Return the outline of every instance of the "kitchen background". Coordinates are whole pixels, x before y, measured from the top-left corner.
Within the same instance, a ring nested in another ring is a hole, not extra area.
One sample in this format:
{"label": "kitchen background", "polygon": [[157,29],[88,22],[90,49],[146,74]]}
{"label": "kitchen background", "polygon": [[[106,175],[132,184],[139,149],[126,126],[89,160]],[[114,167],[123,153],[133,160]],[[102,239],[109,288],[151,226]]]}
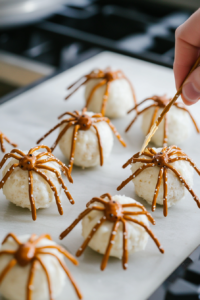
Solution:
{"label": "kitchen background", "polygon": [[198,6],[200,0],[147,0],[78,0],[70,1],[38,0],[0,0],[0,103],[7,101],[17,94],[60,72],[69,68],[91,57],[104,50],[109,50],[152,62],[172,68],[174,56],[174,37],[175,29],[188,18]]}

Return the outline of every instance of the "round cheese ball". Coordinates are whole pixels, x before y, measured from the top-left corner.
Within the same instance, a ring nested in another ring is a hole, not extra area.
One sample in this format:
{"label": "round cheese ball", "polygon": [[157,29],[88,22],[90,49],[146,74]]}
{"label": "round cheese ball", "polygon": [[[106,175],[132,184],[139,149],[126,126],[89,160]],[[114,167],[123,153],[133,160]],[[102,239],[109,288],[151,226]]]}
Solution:
{"label": "round cheese ball", "polygon": [[[135,105],[132,90],[129,83],[126,79],[117,79],[110,82],[109,94],[106,105],[105,116],[112,118],[118,118],[126,116],[127,112]],[[103,99],[106,89],[106,85],[103,85],[95,91],[93,95],[89,104],[88,109],[94,112],[101,112],[101,110]],[[87,82],[85,89],[85,100],[87,100],[94,86],[98,84],[103,79],[92,79]]]}
{"label": "round cheese ball", "polygon": [[[30,272],[31,266],[31,262],[27,266],[23,267],[17,264],[8,272],[1,283],[0,288],[0,292],[6,299],[15,300],[27,300],[27,284]],[[44,255],[38,255],[47,269],[50,277],[52,288],[53,296],[57,297],[61,292],[66,283],[70,286],[70,282],[66,279],[66,275],[64,271],[55,257],[48,255],[42,254]],[[49,299],[49,294],[47,280],[46,275],[43,269],[39,263],[36,266],[33,280],[32,291],[32,300],[45,300]],[[2,245],[1,250],[12,250],[16,251],[19,247],[15,241],[11,238],[9,238],[6,243]],[[13,255],[0,255],[0,274],[13,258]],[[51,245],[56,245],[56,243],[45,238],[36,245],[36,247]],[[56,254],[64,263],[64,257],[57,249],[48,248],[47,251]],[[22,243],[26,243],[30,237],[30,235],[25,235],[17,237]]]}
{"label": "round cheese ball", "polygon": [[[100,164],[100,155],[97,135],[96,130],[92,126],[87,130],[79,130],[77,136],[74,157],[74,165],[82,167],[92,167]],[[110,154],[113,146],[114,140],[112,131],[109,126],[105,121],[94,123],[98,129],[101,141],[103,152],[103,156],[105,160]],[[60,140],[59,145],[60,148],[65,157],[69,160],[71,152],[71,148],[73,137],[74,126],[71,126],[65,133]],[[85,114],[91,116],[95,114],[92,112],[85,112]],[[65,124],[60,127],[60,131],[67,125]]]}
{"label": "round cheese ball", "polygon": [[[150,204],[152,204],[156,186],[160,169],[159,167],[155,166],[143,170],[141,173],[132,180],[134,184],[136,194],[146,200]],[[182,199],[183,199],[187,192],[187,190],[177,177],[171,170],[167,169],[168,189],[167,203],[168,207],[170,207],[175,204]],[[194,171],[192,167],[189,162],[180,160],[174,162],[170,164],[178,171],[188,184],[191,188],[193,184],[193,177]],[[162,179],[156,203],[162,205],[163,205],[163,179]],[[132,173],[133,173],[143,165],[143,163],[138,162],[131,165],[131,169]],[[156,152],[160,152],[163,148],[153,148]],[[141,155],[141,159],[143,157],[149,159],[149,157]],[[171,156],[172,159],[175,156]]]}
{"label": "round cheese ball", "polygon": [[[28,172],[29,171],[25,171],[18,167],[12,173],[3,187],[3,192],[7,199],[8,200],[18,206],[25,208],[31,209],[29,197]],[[48,183],[38,174],[32,171],[33,179],[33,194],[35,202],[36,209],[49,207],[51,204],[55,202],[55,197]],[[62,189],[55,174],[54,173],[44,169],[41,169],[44,174],[52,181],[56,188],[58,192],[60,198]],[[14,164],[20,162],[17,160],[12,158],[9,162],[4,168],[2,172],[4,176],[10,167]],[[54,162],[49,162],[44,164],[53,168],[57,170],[61,174],[60,168],[58,164]],[[37,151],[32,154],[36,155],[41,152]],[[22,151],[27,155],[28,151]],[[43,156],[43,159],[48,157],[47,156]]]}
{"label": "round cheese ball", "polygon": [[[191,132],[191,125],[192,127],[191,120],[189,114],[185,111],[174,106],[173,105],[167,114],[167,116],[168,140],[167,145],[178,145],[185,141],[189,136]],[[155,108],[150,108],[142,114],[143,118],[142,119],[142,127],[141,127],[144,134],[146,136],[149,131],[149,129],[154,111],[155,111]],[[164,120],[162,120],[162,121],[158,128],[156,132],[151,139],[151,142],[155,144],[157,146],[162,146],[163,144],[164,132]],[[157,116],[159,116],[163,109],[159,109]]]}
{"label": "round cheese ball", "polygon": [[[144,228],[132,222],[127,221],[128,243],[128,252],[132,253],[143,250],[145,249],[148,239],[148,235]],[[102,254],[105,254],[109,241],[113,226],[113,222],[105,221],[99,228],[95,233],[88,245],[94,250]],[[94,210],[84,217],[82,221],[82,235],[85,240],[93,228],[97,223],[103,216],[103,212]],[[115,242],[112,247],[110,255],[121,259],[123,254],[123,225],[121,221],[115,236]],[[129,203],[139,203],[131,198],[125,196],[120,195],[116,195],[111,198],[117,202],[122,204]],[[149,221],[145,215],[134,216],[135,219],[142,222],[149,227]],[[126,211],[140,211],[140,208],[130,207],[126,207]],[[98,204],[98,206],[105,207],[100,203],[96,202],[94,204]],[[104,200],[108,200],[107,196]]]}

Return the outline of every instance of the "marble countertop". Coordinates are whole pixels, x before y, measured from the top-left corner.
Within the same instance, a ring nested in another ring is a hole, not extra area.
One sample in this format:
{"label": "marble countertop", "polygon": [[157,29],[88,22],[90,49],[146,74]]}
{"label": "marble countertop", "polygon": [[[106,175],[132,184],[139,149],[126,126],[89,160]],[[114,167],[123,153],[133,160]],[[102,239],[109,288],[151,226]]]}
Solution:
{"label": "marble countertop", "polygon": [[[186,198],[168,210],[168,217],[164,219],[161,206],[153,214],[157,224],[151,227],[165,249],[165,254],[162,256],[150,238],[146,250],[129,256],[129,268],[125,272],[121,266],[121,261],[115,258],[110,258],[105,272],[100,271],[101,255],[88,248],[79,259],[79,267],[74,267],[69,261],[67,263],[84,296],[84,300],[105,300],[124,299],[145,300],[165,279],[200,243],[200,211],[191,196],[187,194]],[[66,94],[66,87],[82,75],[88,73],[95,67],[103,68],[110,66],[116,69],[122,69],[133,84],[139,101],[154,94],[167,94],[172,97],[175,92],[173,73],[170,69],[135,59],[109,52],[104,52],[92,58],[14,98],[10,101],[0,106],[0,129],[13,141],[18,143],[20,149],[25,150],[35,146],[36,140],[40,137],[57,122],[57,116],[66,111],[80,110],[84,104],[82,88],[67,101],[63,100]],[[117,194],[116,187],[126,178],[130,175],[130,170],[121,168],[124,162],[140,149],[144,138],[140,128],[139,119],[126,135],[124,129],[132,118],[133,114],[122,119],[112,121],[127,143],[125,150],[115,138],[113,151],[110,157],[103,166],[84,170],[74,166],[72,174],[74,181],[74,185],[66,183],[76,203],[73,207],[63,195],[62,200],[64,215],[60,217],[55,204],[47,209],[42,209],[37,212],[37,222],[32,222],[30,211],[18,207],[8,202],[0,190],[0,241],[9,231],[19,235],[33,232],[37,234],[50,233],[55,241],[60,242],[58,236],[75,218],[85,207],[86,203],[93,197],[108,192],[113,195]],[[200,166],[199,150],[200,144],[200,137],[194,129],[190,139],[180,146]],[[80,224],[60,243],[74,255],[83,240],[81,233],[81,226]],[[135,195],[133,183],[129,183],[120,193],[134,198],[142,202],[150,212],[150,206],[144,201]],[[59,299],[77,299],[72,287],[69,291],[65,289]],[[200,196],[200,179],[195,173],[194,182],[194,189],[197,195]],[[190,108],[198,122],[200,105],[198,104]],[[50,146],[55,139],[57,133],[55,132],[46,139],[45,143]],[[66,162],[58,147],[54,153],[58,158]],[[7,151],[11,150],[10,146],[6,145]],[[0,153],[0,159],[4,156]]]}

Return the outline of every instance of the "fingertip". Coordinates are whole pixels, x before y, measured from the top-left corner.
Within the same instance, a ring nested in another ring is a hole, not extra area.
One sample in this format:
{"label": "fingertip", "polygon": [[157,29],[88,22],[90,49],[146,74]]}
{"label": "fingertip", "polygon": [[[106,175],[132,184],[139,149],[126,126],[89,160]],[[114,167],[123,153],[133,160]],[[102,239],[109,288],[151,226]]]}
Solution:
{"label": "fingertip", "polygon": [[190,106],[198,102],[200,100],[192,101],[192,102],[187,100],[184,96],[185,95],[181,94],[181,97],[185,105],[186,104],[188,106]]}

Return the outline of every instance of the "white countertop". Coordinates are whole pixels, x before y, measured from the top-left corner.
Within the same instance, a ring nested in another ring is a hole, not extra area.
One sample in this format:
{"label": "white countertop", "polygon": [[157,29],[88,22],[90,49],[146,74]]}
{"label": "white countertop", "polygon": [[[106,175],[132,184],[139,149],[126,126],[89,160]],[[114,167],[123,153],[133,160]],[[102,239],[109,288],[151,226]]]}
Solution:
{"label": "white countertop", "polygon": [[[191,196],[187,194],[186,198],[169,210],[167,219],[163,217],[162,207],[158,207],[153,214],[157,224],[151,227],[165,248],[165,255],[160,253],[150,238],[146,250],[129,256],[129,267],[127,271],[123,270],[119,259],[111,258],[105,271],[100,271],[101,255],[88,248],[79,259],[80,263],[78,267],[74,267],[69,261],[67,263],[84,296],[84,300],[105,300],[124,299],[145,300],[165,279],[200,243],[200,211]],[[167,92],[170,97],[175,93],[173,70],[128,57],[108,52],[104,52],[20,95],[8,102],[0,106],[0,129],[14,142],[18,143],[20,149],[25,150],[35,146],[35,142],[40,137],[57,122],[57,116],[64,112],[82,108],[84,104],[82,87],[68,102],[63,100],[66,94],[66,87],[82,75],[97,67],[102,68],[110,66],[116,69],[122,69],[134,85],[136,92],[139,101],[154,94],[163,94]],[[127,143],[127,148],[123,148],[116,139],[112,154],[103,167],[99,167],[83,170],[74,166],[72,174],[74,181],[73,185],[65,181],[76,203],[72,206],[64,195],[62,199],[64,215],[60,216],[55,205],[47,209],[37,211],[37,221],[33,223],[30,211],[18,207],[8,202],[0,190],[0,241],[9,232],[13,232],[18,235],[28,233],[50,233],[55,241],[59,242],[58,236],[75,218],[84,208],[86,203],[93,197],[108,192],[113,195],[117,194],[116,187],[126,178],[130,175],[130,170],[121,168],[122,164],[135,153],[140,150],[144,137],[140,128],[140,120],[137,121],[128,134],[123,133],[125,128],[134,114],[124,119],[112,121]],[[200,146],[200,137],[193,129],[193,133],[188,141],[181,145],[184,151],[200,166],[199,150]],[[61,242],[73,255],[84,240],[81,236],[81,226],[80,224]],[[120,193],[133,197],[144,204],[150,212],[150,206],[135,195],[133,183],[129,183]],[[77,299],[72,288],[63,292],[58,300]],[[200,197],[200,179],[195,173],[195,181],[194,190]],[[198,121],[200,104],[191,107],[192,112]],[[57,132],[44,141],[49,147],[54,142]],[[66,161],[58,148],[53,153],[61,160]],[[10,146],[6,145],[8,151],[12,150]],[[0,153],[0,159],[4,156]]]}

